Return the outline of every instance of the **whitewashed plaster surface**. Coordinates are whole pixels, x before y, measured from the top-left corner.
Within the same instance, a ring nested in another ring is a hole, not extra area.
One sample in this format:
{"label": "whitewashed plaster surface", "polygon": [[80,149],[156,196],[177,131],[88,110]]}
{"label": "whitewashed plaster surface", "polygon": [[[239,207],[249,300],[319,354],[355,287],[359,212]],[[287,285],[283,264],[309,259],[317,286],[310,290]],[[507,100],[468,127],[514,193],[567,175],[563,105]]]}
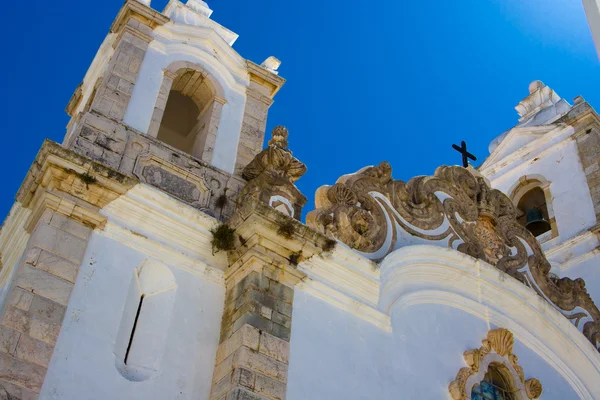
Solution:
{"label": "whitewashed plaster surface", "polygon": [[[299,292],[295,296],[287,400],[324,399],[339,400],[388,399],[442,399],[449,398],[447,386],[454,378],[459,369],[465,366],[462,355],[465,350],[479,348],[490,327],[486,321],[454,308],[435,304],[413,306],[408,309],[392,313],[393,333],[388,333],[351,314],[336,308],[303,292]],[[544,399],[580,399],[565,379],[531,350],[517,342],[514,351],[525,370],[526,377],[536,377],[544,384]]]}
{"label": "whitewashed plaster surface", "polygon": [[168,327],[164,353],[160,357],[158,370],[144,381],[134,382],[125,378],[116,367],[115,344],[134,269],[138,267],[147,259],[146,255],[95,232],[91,238],[69,305],[39,399],[82,399],[91,400],[122,399],[208,399],[218,342],[225,288],[187,270],[180,269],[173,265],[168,266],[177,284],[174,307]]}
{"label": "whitewashed plaster surface", "polygon": [[382,264],[380,309],[391,316],[392,331],[388,331],[301,290],[295,294],[287,400],[316,399],[432,399],[449,398],[447,387],[461,367],[465,366],[462,355],[465,350],[479,348],[488,331],[500,326],[511,330],[516,335],[515,352],[527,378],[535,377],[543,383],[545,399],[592,399],[594,393],[600,393],[600,358],[593,347],[573,325],[530,289],[510,277],[503,275],[493,267],[452,250],[431,246],[411,246],[391,254]]}

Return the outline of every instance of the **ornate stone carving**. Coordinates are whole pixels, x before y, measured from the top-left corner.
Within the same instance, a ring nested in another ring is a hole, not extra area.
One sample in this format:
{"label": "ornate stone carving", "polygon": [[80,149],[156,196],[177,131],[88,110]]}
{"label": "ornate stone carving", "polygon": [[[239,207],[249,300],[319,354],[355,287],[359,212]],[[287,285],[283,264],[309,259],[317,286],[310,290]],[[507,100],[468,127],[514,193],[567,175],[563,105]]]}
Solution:
{"label": "ornate stone carving", "polygon": [[[448,388],[451,395],[454,400],[467,400],[467,395],[471,388],[467,386],[469,378],[480,373],[480,369],[481,365],[485,364],[487,369],[487,364],[482,361],[491,353],[495,353],[499,356],[504,358],[507,365],[511,366],[518,376],[518,380],[523,386],[527,396],[530,399],[536,399],[540,397],[542,393],[542,385],[537,379],[533,378],[526,381],[524,378],[523,368],[519,365],[517,356],[512,353],[514,342],[513,335],[508,329],[500,328],[488,331],[487,338],[482,341],[482,347],[478,349],[468,350],[463,354],[465,362],[468,366],[460,369],[454,381],[450,383]],[[488,371],[482,371],[482,377]],[[470,382],[472,386],[479,382]]]}
{"label": "ornate stone carving", "polygon": [[164,160],[152,154],[146,154],[138,156],[134,169],[134,175],[140,179],[140,181],[159,188],[200,210],[207,211],[211,194],[210,190],[205,179]]}
{"label": "ornate stone carving", "polygon": [[269,146],[255,157],[243,170],[242,177],[249,182],[241,192],[237,203],[242,203],[250,197],[255,198],[294,218],[299,219],[301,210],[307,200],[295,187],[294,182],[306,173],[306,166],[293,156],[291,151],[287,148],[288,144],[287,140],[288,132],[285,127],[279,126],[272,131],[272,138],[269,142]]}
{"label": "ornate stone carving", "polygon": [[525,384],[527,395],[530,399],[536,399],[540,397],[543,391],[541,383],[540,383],[537,379],[533,378],[526,381]]}
{"label": "ornate stone carving", "polygon": [[386,161],[377,166],[365,168],[354,174],[342,176],[335,185],[321,187],[316,194],[316,209],[307,215],[307,224],[317,230],[341,241],[372,260],[379,261],[391,252],[403,246],[428,243],[451,248],[487,262],[530,287],[573,322],[597,348],[600,331],[600,312],[589,296],[582,279],[554,278],[549,275],[550,267],[537,240],[518,222],[515,207],[506,195],[489,187],[483,177],[473,175],[469,170],[461,167],[439,167],[433,176],[420,176],[406,182],[393,180],[391,167]]}

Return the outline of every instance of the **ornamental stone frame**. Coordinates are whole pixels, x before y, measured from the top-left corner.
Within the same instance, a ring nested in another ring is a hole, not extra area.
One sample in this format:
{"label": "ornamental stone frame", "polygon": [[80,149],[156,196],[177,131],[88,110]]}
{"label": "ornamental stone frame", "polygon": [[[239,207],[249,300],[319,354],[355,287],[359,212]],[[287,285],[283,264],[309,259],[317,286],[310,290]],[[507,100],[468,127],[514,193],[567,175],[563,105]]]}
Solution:
{"label": "ornamental stone frame", "polygon": [[488,331],[487,338],[482,341],[482,347],[466,351],[463,355],[465,362],[468,366],[460,369],[455,380],[450,383],[448,388],[453,400],[466,400],[471,398],[471,389],[483,379],[490,366],[501,365],[503,374],[510,382],[512,388],[519,400],[537,399],[541,396],[543,389],[541,384],[535,377],[525,380],[523,368],[519,365],[517,356],[513,354],[514,336],[509,330],[501,328]]}

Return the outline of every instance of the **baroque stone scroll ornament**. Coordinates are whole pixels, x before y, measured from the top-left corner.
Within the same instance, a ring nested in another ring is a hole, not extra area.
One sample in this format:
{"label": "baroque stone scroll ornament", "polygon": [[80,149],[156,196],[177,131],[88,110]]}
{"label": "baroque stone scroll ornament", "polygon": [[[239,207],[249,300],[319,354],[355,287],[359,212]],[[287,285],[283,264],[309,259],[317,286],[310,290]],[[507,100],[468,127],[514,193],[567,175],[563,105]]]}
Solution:
{"label": "baroque stone scroll ornament", "polygon": [[368,258],[378,261],[400,247],[416,244],[431,244],[451,248],[487,262],[533,289],[575,324],[597,348],[600,337],[600,312],[589,296],[582,279],[554,278],[549,275],[550,265],[534,236],[517,222],[516,210],[510,199],[500,191],[490,188],[483,177],[473,175],[469,170],[461,167],[439,167],[433,176],[415,177],[407,183],[392,179],[392,168],[386,161],[377,166],[364,168],[356,173],[341,177],[335,185],[320,187],[315,195],[316,209],[307,215],[307,225],[346,244]]}
{"label": "baroque stone scroll ornament", "polygon": [[[536,399],[540,397],[543,391],[541,383],[537,379],[533,378],[525,380],[523,368],[519,365],[517,356],[513,354],[514,338],[512,333],[506,329],[500,328],[488,331],[487,338],[482,341],[482,347],[478,349],[468,350],[463,355],[467,367],[460,369],[454,381],[449,384],[448,388],[451,395],[454,400],[466,400],[469,387],[467,386],[469,378],[479,373],[484,361],[492,352],[507,360],[518,376],[519,382],[523,384],[525,393],[529,399]],[[471,386],[479,382],[470,382]],[[482,371],[484,375],[486,371]]]}

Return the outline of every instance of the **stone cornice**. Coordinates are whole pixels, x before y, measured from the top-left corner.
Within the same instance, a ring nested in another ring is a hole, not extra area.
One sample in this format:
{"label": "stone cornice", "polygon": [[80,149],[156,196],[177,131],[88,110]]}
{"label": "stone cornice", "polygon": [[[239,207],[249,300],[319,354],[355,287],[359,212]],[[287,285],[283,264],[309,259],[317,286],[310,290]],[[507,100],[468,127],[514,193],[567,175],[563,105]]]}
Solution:
{"label": "stone cornice", "polygon": [[583,100],[575,104],[570,111],[558,121],[578,128],[575,137],[581,136],[586,133],[586,128],[592,124],[600,125],[600,117],[592,107],[586,102]]}
{"label": "stone cornice", "polygon": [[[294,287],[387,331],[391,330],[389,316],[376,309],[379,298],[379,271],[376,264],[359,255],[344,245],[338,244],[301,223],[256,200],[248,200],[228,223],[235,231],[237,238],[236,250],[229,253],[229,262],[231,266],[225,273],[225,281],[228,286],[233,286],[251,271],[262,271],[274,279],[290,287]],[[292,224],[293,230],[290,237],[281,236],[280,228],[283,224]],[[291,256],[298,256],[298,266],[290,262]]]}
{"label": "stone cornice", "polygon": [[17,194],[16,201],[11,210],[0,231],[0,250],[2,265],[0,276],[0,287],[4,285],[10,277],[25,249],[30,236],[38,221],[47,209],[60,213],[83,224],[92,228],[102,227],[107,219],[98,211],[130,189],[137,181],[64,148],[46,139]]}
{"label": "stone cornice", "polygon": [[46,139],[16,196],[16,200],[22,207],[31,209],[32,213],[25,227],[26,231],[31,231],[46,208],[52,209],[92,227],[97,227],[103,225],[104,219],[97,211],[102,208],[121,195],[127,192],[137,181],[91,160]]}
{"label": "stone cornice", "polygon": [[[228,225],[235,229],[238,236],[236,250],[229,252],[230,274],[246,262],[250,255],[254,255],[258,252],[268,256],[274,265],[287,265],[295,269],[290,260],[291,255],[298,255],[300,261],[322,253],[331,245],[331,240],[309,228],[300,222],[283,214],[259,200],[248,198],[229,221]],[[281,234],[281,226],[289,226],[289,232],[287,236]]]}
{"label": "stone cornice", "polygon": [[110,29],[110,33],[119,33],[123,27],[127,24],[128,20],[132,17],[149,26],[153,29],[158,26],[164,25],[169,22],[169,18],[148,6],[145,5],[135,0],[127,0],[126,2],[119,12]]}
{"label": "stone cornice", "polygon": [[255,81],[264,86],[266,84],[271,87],[270,96],[274,97],[284,84],[285,84],[286,80],[278,75],[274,74],[266,69],[258,65],[251,61],[247,60],[247,68],[250,75],[250,79]]}
{"label": "stone cornice", "polygon": [[[486,162],[478,169],[480,173],[493,180],[500,174],[505,175],[516,169],[522,165],[525,165],[533,159],[537,157],[542,157],[546,154],[570,143],[574,138],[574,130],[572,126],[568,125],[561,125],[550,131],[541,137],[527,144],[503,158],[494,161],[490,163]],[[557,142],[550,143],[557,138]],[[559,137],[566,133],[565,137]]]}
{"label": "stone cornice", "polygon": [[227,267],[227,259],[225,253],[220,252],[213,254],[211,246],[211,230],[219,223],[216,219],[179,201],[160,190],[144,184],[138,184],[126,194],[99,211],[108,221],[102,234],[106,236],[151,255],[156,258],[170,264],[174,263],[179,267],[201,275],[214,282],[223,284],[223,272]]}
{"label": "stone cornice", "polygon": [[[241,95],[245,96],[249,82],[249,78],[246,70],[243,65],[243,58],[233,49],[226,44],[213,30],[206,28],[196,28],[192,38],[204,39],[217,48],[217,54],[207,52],[204,47],[192,46],[183,42],[190,39],[190,34],[181,33],[175,30],[173,26],[166,26],[154,31],[157,35],[150,45],[153,50],[158,51],[166,55],[177,53],[183,53],[201,61],[204,67],[209,73],[221,76],[229,85],[233,89]],[[225,70],[221,67],[225,65]],[[210,71],[207,67],[211,67]]]}

